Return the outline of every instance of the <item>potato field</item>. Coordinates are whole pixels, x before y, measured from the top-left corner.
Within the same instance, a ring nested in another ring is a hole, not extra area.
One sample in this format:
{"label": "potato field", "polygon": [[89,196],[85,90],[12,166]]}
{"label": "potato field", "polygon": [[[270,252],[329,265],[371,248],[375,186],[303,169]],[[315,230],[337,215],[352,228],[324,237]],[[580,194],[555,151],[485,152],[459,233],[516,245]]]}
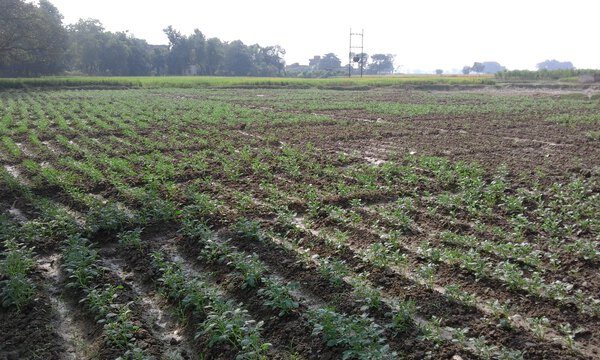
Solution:
{"label": "potato field", "polygon": [[600,359],[600,90],[590,89],[503,88],[487,85],[430,87],[390,86],[343,89],[232,87],[103,87],[6,89],[0,92],[0,359]]}

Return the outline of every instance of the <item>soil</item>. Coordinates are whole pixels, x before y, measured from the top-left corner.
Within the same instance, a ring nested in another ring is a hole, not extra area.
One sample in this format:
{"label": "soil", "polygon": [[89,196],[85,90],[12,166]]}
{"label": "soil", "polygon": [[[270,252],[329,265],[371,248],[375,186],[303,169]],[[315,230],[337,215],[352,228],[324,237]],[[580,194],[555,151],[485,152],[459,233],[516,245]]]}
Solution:
{"label": "soil", "polygon": [[[169,122],[158,122],[136,130],[139,137],[160,142],[154,149],[135,138],[130,147],[114,142],[103,148],[103,139],[123,136],[120,129],[107,130],[91,126],[65,134],[73,148],[59,144],[51,133],[42,135],[46,150],[35,149],[24,133],[15,139],[25,156],[66,173],[73,170],[59,160],[67,155],[80,162],[102,151],[118,158],[134,152],[141,157],[160,151],[170,156],[175,164],[188,160],[190,154],[201,154],[206,167],[190,167],[168,176],[154,189],[163,198],[171,200],[181,209],[195,202],[186,191],[191,189],[220,204],[214,213],[202,215],[222,240],[229,239],[236,250],[257,255],[266,266],[265,276],[287,283],[298,282],[299,309],[285,316],[277,316],[255,288],[244,287],[230,265],[207,263],[199,258],[198,245],[179,234],[181,214],[173,221],[149,225],[143,230],[143,249],[125,248],[118,244],[115,230],[91,234],[106,269],[99,283],[123,286],[118,302],[131,302],[132,318],[137,326],[136,339],[147,355],[185,359],[232,359],[238,351],[228,344],[209,347],[205,336],[196,337],[203,316],[177,312],[177,301],[170,301],[160,294],[160,272],[154,268],[149,254],[159,250],[182,264],[190,275],[202,274],[227,298],[239,302],[254,320],[264,322],[261,339],[272,344],[268,359],[288,359],[291,354],[308,359],[341,359],[344,349],[327,346],[320,337],[310,335],[313,329],[303,314],[312,307],[331,306],[343,314],[366,314],[382,327],[387,343],[404,359],[477,359],[472,347],[463,348],[447,340],[442,346],[421,339],[417,326],[400,335],[389,327],[391,307],[387,301],[378,309],[364,309],[348,283],[333,285],[315,266],[304,263],[298,253],[283,246],[284,240],[300,243],[315,257],[342,260],[355,274],[361,274],[389,300],[416,300],[418,321],[440,318],[443,327],[468,328],[468,337],[483,337],[493,345],[523,351],[525,359],[600,359],[600,318],[579,312],[574,306],[506,287],[498,278],[478,279],[461,267],[437,263],[436,286],[432,290],[406,272],[378,267],[361,258],[356,252],[382,240],[378,231],[397,229],[379,213],[405,192],[429,193],[443,190],[418,184],[413,190],[394,185],[385,190],[367,190],[349,195],[322,196],[322,205],[350,209],[358,197],[363,203],[361,225],[340,224],[322,209],[309,226],[281,227],[272,198],[281,195],[287,208],[296,212],[296,222],[301,223],[310,205],[305,186],[310,183],[318,197],[331,191],[332,185],[344,179],[352,186],[359,180],[343,177],[355,168],[375,169],[391,161],[403,163],[407,155],[433,155],[454,161],[476,162],[491,173],[506,163],[513,184],[526,184],[532,178],[541,179],[541,186],[568,181],[573,175],[593,180],[600,175],[600,145],[586,133],[599,130],[598,124],[563,125],[547,120],[556,110],[486,111],[487,102],[478,97],[460,99],[459,103],[472,105],[482,111],[453,115],[391,115],[369,110],[303,108],[302,102],[278,103],[282,90],[265,90],[270,94],[258,97],[251,89],[234,89],[228,94],[239,109],[260,112],[269,121],[209,123],[190,121],[173,128]],[[31,275],[38,288],[33,302],[19,312],[13,307],[0,307],[0,359],[29,359],[117,358],[124,350],[111,347],[102,336],[102,328],[80,301],[84,294],[67,289],[58,266],[60,245],[64,238],[56,235],[37,239],[34,250],[42,263]],[[95,198],[115,201],[130,213],[147,206],[132,193],[150,186],[143,172],[153,163],[146,158],[132,164],[132,173],[119,178],[107,164],[96,164],[102,173],[111,173],[116,179],[94,179],[80,171],[76,182],[62,186],[44,181],[18,158],[8,157],[0,164],[6,173],[31,190],[33,195],[50,201],[83,219],[90,206],[68,187],[73,186]],[[469,306],[451,299],[440,290],[453,283],[483,300],[509,302],[522,323],[532,317],[547,317],[554,330],[566,322],[576,327],[575,340],[582,353],[573,353],[552,338],[537,338],[530,329],[518,326],[506,327],[483,306]],[[406,232],[403,250],[411,270],[430,261],[414,251],[417,245],[444,230],[474,234],[472,220],[461,211],[453,218],[441,211],[434,215],[425,211],[426,195],[412,216],[417,225],[413,232]],[[598,260],[584,260],[572,253],[560,253],[561,269],[544,273],[544,281],[565,280],[597,298],[599,294]],[[354,96],[374,102],[421,104],[425,93],[403,89],[377,89],[351,93],[324,92],[324,100],[349,100]],[[16,226],[39,217],[38,211],[17,188],[0,190],[0,207]],[[468,92],[498,96],[524,96],[545,100],[574,95],[560,90],[525,90],[480,88]],[[274,231],[270,241],[248,241],[230,229],[241,217],[259,221],[262,229]],[[238,159],[236,177],[227,171],[219,156],[237,155],[244,148],[252,159],[263,159],[272,172],[268,177],[255,168],[255,164]],[[315,149],[308,162],[299,161],[296,175],[277,158],[293,148],[301,152],[311,147]],[[338,250],[325,242],[323,234],[336,229],[347,233],[349,245]],[[202,101],[218,95],[155,94],[173,101]],[[456,92],[435,91],[435,103],[452,105]],[[498,212],[485,219],[488,224],[506,228],[506,213]],[[319,117],[319,121],[275,121],[299,115]],[[311,162],[328,167],[328,172],[310,169]],[[597,241],[595,234],[579,234],[582,239]],[[217,149],[211,143],[226,140],[227,144]],[[527,240],[533,242],[537,233],[528,233]],[[92,349],[83,354],[78,343]],[[262,186],[268,180],[277,191]],[[488,254],[491,263],[502,259]],[[195,142],[182,143],[190,135]],[[598,98],[591,92],[588,101]],[[526,264],[514,262],[528,271]],[[506,192],[516,193],[515,185]]]}
{"label": "soil", "polygon": [[338,120],[335,124],[311,125],[310,131],[302,125],[292,125],[284,128],[278,127],[261,130],[288,143],[298,144],[315,143],[326,153],[362,153],[365,161],[377,164],[388,159],[402,158],[407,155],[424,155],[445,157],[453,161],[478,162],[487,169],[495,170],[500,164],[505,164],[516,174],[533,176],[538,169],[554,179],[563,178],[565,173],[580,174],[586,176],[600,172],[600,149],[596,142],[586,137],[582,128],[567,127],[547,121],[544,116],[533,117],[526,115],[496,119],[491,116],[437,117],[391,118],[381,125],[375,134],[372,130],[372,125],[359,120],[370,114],[353,111],[336,111],[326,115]]}
{"label": "soil", "polygon": [[43,288],[44,280],[40,273],[35,273],[33,278],[37,286],[37,290],[33,302],[19,311],[14,306],[6,308],[0,306],[0,359],[5,360],[30,359],[36,358],[51,359],[62,359],[67,347],[59,333],[49,325],[56,321],[49,296]]}

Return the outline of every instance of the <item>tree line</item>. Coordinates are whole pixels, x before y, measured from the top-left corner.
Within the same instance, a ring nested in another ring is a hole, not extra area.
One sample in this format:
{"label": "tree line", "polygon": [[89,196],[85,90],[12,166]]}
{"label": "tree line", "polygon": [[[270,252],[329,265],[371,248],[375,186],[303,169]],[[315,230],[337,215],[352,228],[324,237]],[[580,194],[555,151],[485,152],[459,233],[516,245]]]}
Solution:
{"label": "tree line", "polygon": [[257,44],[247,45],[239,40],[228,42],[215,37],[208,38],[198,29],[187,36],[171,26],[163,30],[169,41],[168,45],[152,45],[126,32],[108,32],[98,19],[81,19],[73,24],[63,25],[63,17],[55,6],[48,0],[40,0],[37,4],[20,0],[0,0],[0,77],[20,77],[63,74],[76,74],[110,76],[208,75],[237,76],[278,76],[319,77],[342,76],[348,73],[349,65],[353,74],[357,74],[361,65],[365,74],[389,74],[394,72],[394,54],[375,54],[371,56],[364,54],[353,54],[350,64],[342,66],[342,61],[333,53],[313,57],[308,66],[293,64],[287,67],[284,60],[285,49],[278,45],[264,47]]}
{"label": "tree line", "polygon": [[322,56],[317,55],[310,59],[308,65],[302,65],[296,63],[286,66],[286,73],[288,76],[303,77],[310,77],[315,78],[337,76],[347,76],[349,72],[353,75],[359,75],[361,66],[363,75],[378,75],[393,74],[395,69],[394,63],[395,55],[391,54],[374,54],[370,56],[366,53],[350,53],[349,63],[342,66],[342,61],[338,56],[333,53],[328,53]]}
{"label": "tree line", "polygon": [[[476,62],[471,66],[465,65],[462,70],[463,74],[477,73],[480,74],[494,74],[512,72],[517,75],[520,71],[524,74],[528,72],[519,70],[509,71],[497,62],[493,61],[489,61],[485,62]],[[536,64],[539,73],[538,78],[546,78],[549,71],[550,72],[561,70],[575,70],[574,65],[569,61],[562,62],[554,59],[550,60],[546,60]]]}
{"label": "tree line", "polygon": [[152,45],[125,32],[111,32],[106,30],[98,19],[81,19],[76,24],[62,25],[63,18],[57,8],[47,0],[40,0],[38,4],[17,0],[0,0],[0,72],[0,76],[35,76],[67,73],[114,76],[183,75],[273,76],[283,75],[285,67],[285,50],[279,45],[270,46],[248,45],[239,40],[228,42],[215,38],[207,38],[200,30],[196,30],[190,35],[183,35],[171,26],[163,29],[169,41],[169,45]]}

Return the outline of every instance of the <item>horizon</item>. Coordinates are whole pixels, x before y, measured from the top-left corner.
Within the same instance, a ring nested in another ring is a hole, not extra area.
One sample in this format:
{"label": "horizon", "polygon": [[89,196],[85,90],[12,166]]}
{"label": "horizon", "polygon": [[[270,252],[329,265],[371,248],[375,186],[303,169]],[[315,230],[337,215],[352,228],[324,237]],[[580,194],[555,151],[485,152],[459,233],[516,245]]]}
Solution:
{"label": "horizon", "polygon": [[[372,55],[378,53],[394,54],[397,71],[405,73],[432,72],[436,69],[460,71],[464,65],[471,65],[475,62],[496,61],[510,70],[535,70],[535,65],[546,60],[570,61],[578,69],[600,68],[597,51],[593,46],[594,22],[593,11],[577,12],[575,21],[567,21],[563,9],[538,1],[521,4],[514,0],[504,3],[502,8],[481,11],[481,4],[470,0],[460,0],[450,3],[433,0],[390,5],[385,9],[369,7],[357,11],[346,2],[336,1],[325,3],[309,0],[293,8],[294,17],[282,10],[271,0],[249,3],[230,0],[212,4],[194,4],[181,0],[172,0],[166,5],[138,1],[118,2],[114,0],[98,1],[50,0],[64,17],[63,24],[72,24],[83,18],[97,19],[111,32],[124,31],[153,45],[165,45],[169,42],[162,30],[170,25],[187,36],[197,27],[207,38],[216,37],[224,41],[240,40],[248,45],[257,43],[262,46],[281,45],[286,51],[285,60],[287,65],[295,63],[306,65],[313,56],[333,52],[346,64],[350,29],[357,31],[364,29],[365,53]],[[574,0],[572,8],[585,8],[583,0]],[[416,16],[401,16],[407,12]],[[489,17],[492,10],[495,17]],[[559,30],[555,23],[561,23]]]}

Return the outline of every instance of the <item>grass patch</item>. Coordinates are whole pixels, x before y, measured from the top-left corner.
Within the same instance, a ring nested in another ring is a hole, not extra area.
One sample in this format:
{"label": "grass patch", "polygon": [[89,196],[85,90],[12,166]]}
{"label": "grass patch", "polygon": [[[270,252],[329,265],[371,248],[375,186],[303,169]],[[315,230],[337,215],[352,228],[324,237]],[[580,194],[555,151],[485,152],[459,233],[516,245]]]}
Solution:
{"label": "grass patch", "polygon": [[553,115],[547,118],[547,120],[556,122],[562,124],[566,125],[587,124],[593,124],[600,123],[600,114],[556,114],[558,115]]}
{"label": "grass patch", "polygon": [[600,141],[600,131],[590,131],[586,133],[586,136],[590,139],[596,141]]}
{"label": "grass patch", "polygon": [[226,87],[251,87],[268,88],[272,87],[307,88],[316,87],[338,89],[364,89],[370,87],[410,85],[477,85],[494,84],[495,81],[492,76],[471,76],[453,75],[439,76],[433,75],[429,76],[425,75],[414,76],[408,75],[396,75],[392,76],[374,76],[359,78],[334,78],[320,79],[286,78],[236,77],[208,77],[200,76],[186,77],[182,76],[160,77],[51,77],[29,78],[8,78],[0,79],[0,89],[48,87],[136,87],[159,88],[167,87],[182,88]]}

